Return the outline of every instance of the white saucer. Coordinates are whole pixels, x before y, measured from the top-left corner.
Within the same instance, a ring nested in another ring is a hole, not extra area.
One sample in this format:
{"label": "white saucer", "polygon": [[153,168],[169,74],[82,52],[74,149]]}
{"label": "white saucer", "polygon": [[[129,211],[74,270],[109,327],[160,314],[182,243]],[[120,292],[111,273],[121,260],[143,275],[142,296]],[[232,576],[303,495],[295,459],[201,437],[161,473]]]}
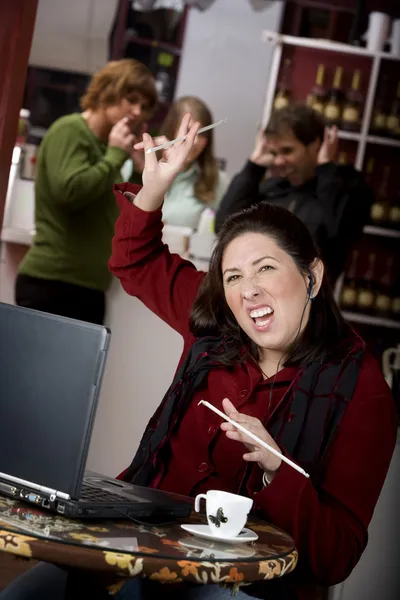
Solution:
{"label": "white saucer", "polygon": [[197,537],[192,536],[179,540],[179,544],[188,550],[188,557],[191,556],[201,558],[206,558],[230,560],[238,560],[239,558],[246,559],[250,558],[256,554],[256,551],[252,545],[240,544],[224,544],[218,541],[212,541],[200,539]]}
{"label": "white saucer", "polygon": [[258,535],[254,532],[247,528],[244,528],[241,533],[237,536],[233,537],[223,537],[217,536],[212,534],[211,529],[208,524],[181,524],[182,529],[196,536],[207,539],[220,542],[227,543],[246,543],[255,541],[258,539]]}

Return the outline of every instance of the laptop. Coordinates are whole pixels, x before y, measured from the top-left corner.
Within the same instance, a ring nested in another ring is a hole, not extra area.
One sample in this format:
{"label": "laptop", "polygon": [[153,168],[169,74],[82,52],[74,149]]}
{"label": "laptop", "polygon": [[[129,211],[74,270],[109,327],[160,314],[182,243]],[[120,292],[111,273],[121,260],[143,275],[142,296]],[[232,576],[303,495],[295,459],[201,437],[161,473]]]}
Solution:
{"label": "laptop", "polygon": [[11,305],[0,303],[0,494],[30,503],[47,510],[73,518],[85,519],[89,518],[104,519],[132,518],[156,522],[161,522],[180,517],[187,517],[192,510],[193,500],[187,497],[134,485],[92,472],[85,472],[87,457],[110,338],[110,331],[104,327]]}

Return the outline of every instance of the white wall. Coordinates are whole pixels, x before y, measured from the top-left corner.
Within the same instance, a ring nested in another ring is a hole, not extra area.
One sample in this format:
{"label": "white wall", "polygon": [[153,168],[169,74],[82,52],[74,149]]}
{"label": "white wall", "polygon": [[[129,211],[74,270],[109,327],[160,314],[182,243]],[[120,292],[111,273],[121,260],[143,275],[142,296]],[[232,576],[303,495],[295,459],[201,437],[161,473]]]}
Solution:
{"label": "white wall", "polygon": [[264,29],[278,31],[283,10],[283,2],[277,0],[261,12],[255,12],[248,0],[218,0],[205,12],[192,9],[189,15],[185,38],[184,49],[177,86],[176,97],[183,95],[196,95],[209,104],[216,120],[227,117],[228,123],[216,129],[216,152],[218,157],[227,159],[227,170],[230,175],[235,174],[242,166],[252,149],[257,128],[257,123],[261,120],[272,50],[271,46],[262,43],[261,34]]}
{"label": "white wall", "polygon": [[35,66],[87,73],[93,73],[104,65],[108,58],[108,38],[113,22],[118,0],[39,0],[38,9],[29,63]]}

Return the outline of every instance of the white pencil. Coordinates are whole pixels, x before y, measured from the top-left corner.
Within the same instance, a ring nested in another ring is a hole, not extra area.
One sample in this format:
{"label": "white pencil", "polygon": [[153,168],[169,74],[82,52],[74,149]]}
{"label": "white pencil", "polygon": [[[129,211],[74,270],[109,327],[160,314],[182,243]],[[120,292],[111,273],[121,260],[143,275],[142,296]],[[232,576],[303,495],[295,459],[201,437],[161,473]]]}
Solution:
{"label": "white pencil", "polygon": [[309,479],[309,474],[291,460],[287,458],[278,451],[259,438],[254,434],[241,425],[237,423],[231,419],[224,413],[208,402],[200,399],[199,405],[203,404],[239,430],[251,438],[259,444],[277,456],[283,461],[302,474]]}
{"label": "white pencil", "polygon": [[[180,141],[184,141],[188,135],[184,135],[162,144],[154,147],[147,150],[146,153],[150,153],[158,151],[166,148]],[[198,130],[197,135],[216,127],[222,124],[226,123],[227,119],[226,118],[202,128]]]}

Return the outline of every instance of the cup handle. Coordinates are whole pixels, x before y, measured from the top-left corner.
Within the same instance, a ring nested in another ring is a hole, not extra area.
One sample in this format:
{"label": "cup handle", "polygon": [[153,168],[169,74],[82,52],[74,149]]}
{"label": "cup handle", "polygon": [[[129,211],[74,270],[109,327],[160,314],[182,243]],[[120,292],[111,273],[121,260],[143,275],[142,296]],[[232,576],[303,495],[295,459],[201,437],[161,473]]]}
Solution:
{"label": "cup handle", "polygon": [[207,498],[206,494],[198,494],[195,499],[194,508],[195,508],[195,512],[199,512],[200,510],[200,503],[201,499],[207,500],[205,499]]}

